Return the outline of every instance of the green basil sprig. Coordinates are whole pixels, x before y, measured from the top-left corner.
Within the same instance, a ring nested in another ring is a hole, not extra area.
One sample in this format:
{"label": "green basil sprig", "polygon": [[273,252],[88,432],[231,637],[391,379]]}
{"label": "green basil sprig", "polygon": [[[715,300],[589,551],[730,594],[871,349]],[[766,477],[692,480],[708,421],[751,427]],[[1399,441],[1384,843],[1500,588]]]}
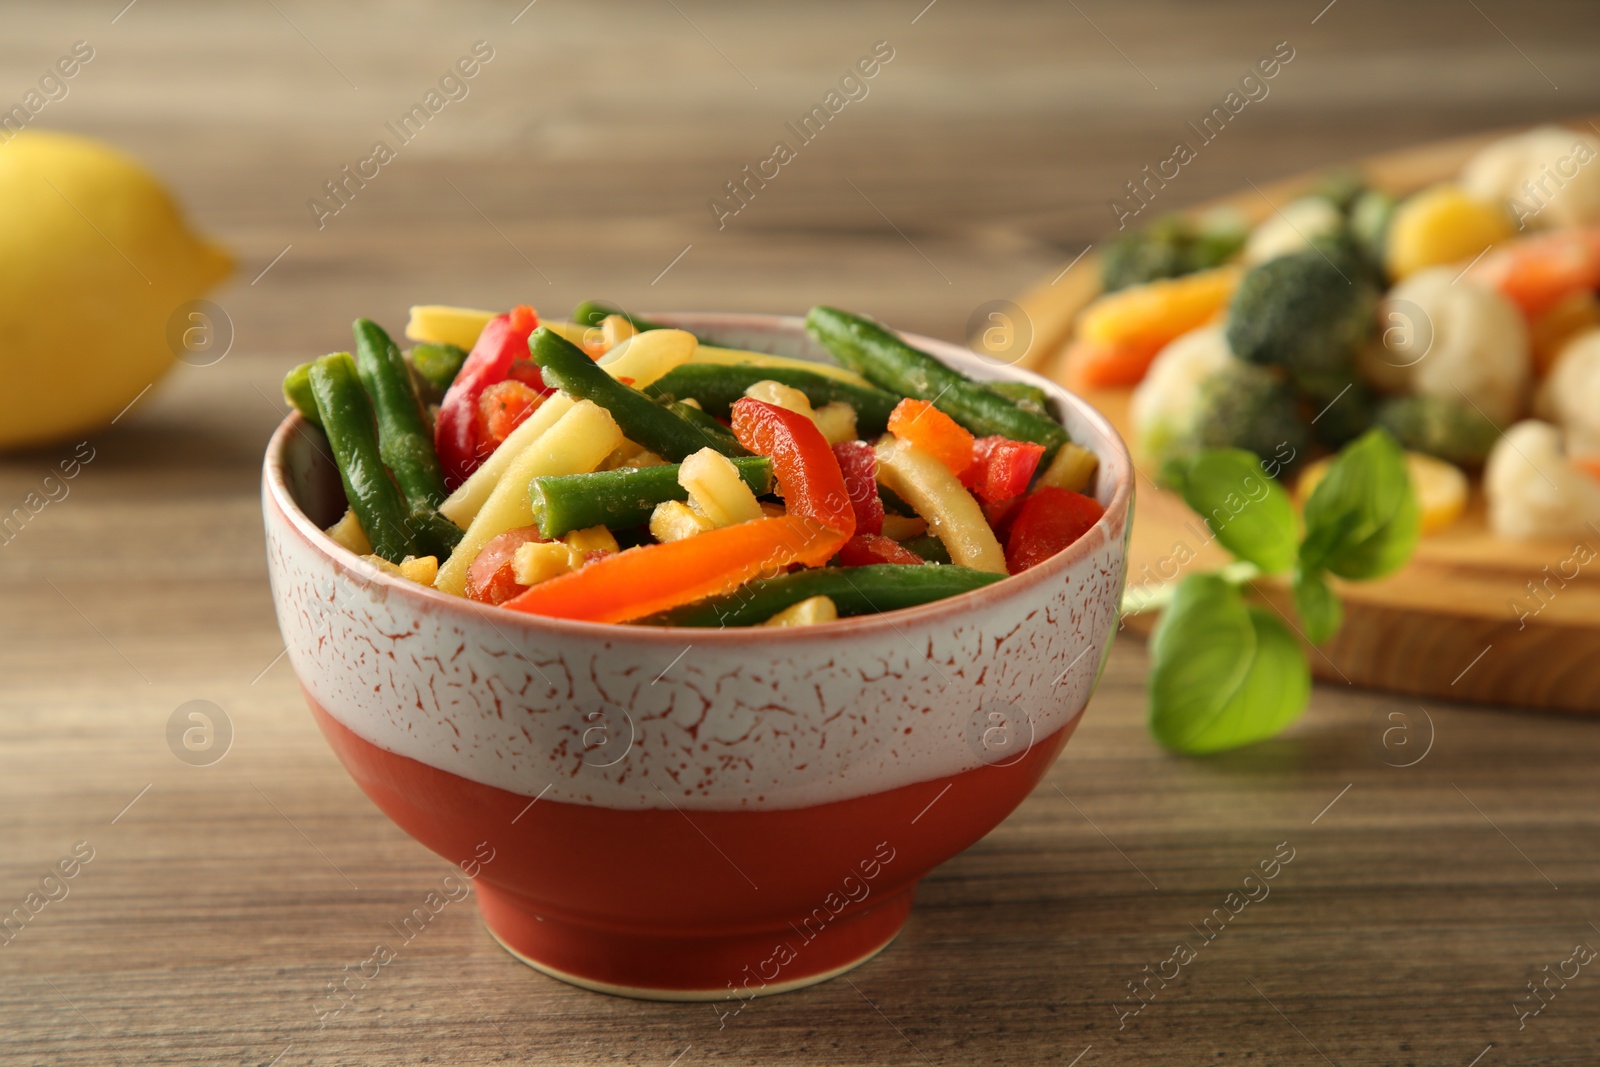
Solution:
{"label": "green basil sprig", "polygon": [[1331,463],[1304,507],[1304,535],[1287,491],[1265,471],[1255,454],[1236,449],[1202,451],[1173,472],[1187,504],[1204,518],[1217,540],[1239,560],[1220,571],[1188,575],[1165,596],[1145,597],[1138,610],[1165,607],[1151,640],[1150,730],[1165,747],[1192,755],[1222,751],[1271,738],[1300,716],[1310,699],[1310,669],[1302,643],[1274,609],[1247,602],[1245,586],[1260,576],[1287,577],[1303,636],[1312,643],[1324,643],[1338,631],[1344,611],[1327,575],[1362,581],[1391,573],[1407,563],[1419,538],[1419,509],[1400,447],[1386,431],[1375,429],[1347,445]]}

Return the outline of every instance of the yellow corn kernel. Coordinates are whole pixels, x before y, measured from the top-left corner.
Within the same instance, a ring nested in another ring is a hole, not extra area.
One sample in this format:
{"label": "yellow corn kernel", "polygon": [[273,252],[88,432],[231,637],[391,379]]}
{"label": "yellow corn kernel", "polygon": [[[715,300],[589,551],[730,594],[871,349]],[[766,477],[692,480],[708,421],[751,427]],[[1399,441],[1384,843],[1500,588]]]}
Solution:
{"label": "yellow corn kernel", "polygon": [[373,550],[369,540],[352,509],[347,509],[340,520],[325,531],[336,543],[354,553],[364,556],[371,554]]}
{"label": "yellow corn kernel", "polygon": [[1098,467],[1098,458],[1095,453],[1072,443],[1062,445],[1053,459],[1040,478],[1039,485],[1053,487],[1081,493],[1088,488]]}
{"label": "yellow corn kernel", "polygon": [[801,601],[779,612],[760,625],[771,627],[786,627],[812,625],[819,623],[835,621],[839,617],[835,603],[828,596],[816,596]]}
{"label": "yellow corn kernel", "polygon": [[571,531],[562,538],[563,543],[583,556],[590,552],[599,551],[615,553],[620,551],[620,546],[611,531],[602,525],[584,529]]}
{"label": "yellow corn kernel", "polygon": [[688,492],[690,505],[718,528],[761,518],[761,510],[754,493],[741,477],[738,470],[728,458],[710,448],[705,448],[685,458],[679,467],[678,482]]}
{"label": "yellow corn kernel", "polygon": [[401,571],[399,566],[388,560],[375,554],[369,554],[362,557],[363,561],[375,569],[389,575],[396,576],[401,576]]}
{"label": "yellow corn kernel", "polygon": [[927,532],[927,521],[919,516],[904,516],[893,513],[886,513],[883,522],[883,535],[897,541],[902,541],[921,536]]}
{"label": "yellow corn kernel", "polygon": [[804,415],[809,419],[815,420],[815,413],[807,397],[802,391],[774,380],[766,379],[754,383],[745,390],[746,396]]}
{"label": "yellow corn kernel", "polygon": [[414,341],[452,344],[470,351],[484,327],[496,312],[448,306],[427,305],[410,307],[410,317],[405,330],[406,337]]}
{"label": "yellow corn kernel", "polygon": [[833,401],[813,411],[812,419],[830,445],[857,439],[857,414],[852,405],[842,401]]}
{"label": "yellow corn kernel", "polygon": [[652,512],[649,527],[651,534],[657,541],[665,543],[684,539],[715,528],[710,519],[680,501],[667,501],[657,505]]}
{"label": "yellow corn kernel", "polygon": [[561,542],[528,542],[518,548],[513,558],[514,571],[517,582],[523,585],[532,586],[578,569],[583,564],[582,556]]}
{"label": "yellow corn kernel", "polygon": [[436,556],[431,555],[422,557],[406,556],[398,566],[398,572],[400,576],[412,582],[431,587],[436,579],[438,570],[438,560]]}
{"label": "yellow corn kernel", "polygon": [[1500,206],[1476,199],[1457,186],[1445,184],[1429,188],[1402,202],[1395,212],[1386,241],[1386,266],[1391,277],[1398,280],[1431,266],[1469,261],[1491,246],[1510,237],[1513,231],[1510,218]]}

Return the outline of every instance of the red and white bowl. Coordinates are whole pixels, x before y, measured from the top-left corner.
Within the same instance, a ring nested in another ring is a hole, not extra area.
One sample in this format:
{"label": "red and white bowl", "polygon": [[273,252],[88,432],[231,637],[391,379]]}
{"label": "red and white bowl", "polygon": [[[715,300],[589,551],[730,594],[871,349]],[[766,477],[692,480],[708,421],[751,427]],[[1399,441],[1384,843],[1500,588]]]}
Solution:
{"label": "red and white bowl", "polygon": [[[669,1000],[743,999],[818,983],[858,965],[885,947],[905,922],[919,878],[1003,821],[1037,783],[1067,742],[1093,690],[1117,624],[1133,498],[1133,467],[1115,430],[1081,400],[1033,374],[991,364],[948,342],[908,338],[977,378],[1025,380],[1048,391],[1072,437],[1101,457],[1094,495],[1107,507],[1103,519],[1072,547],[1016,578],[920,607],[803,628],[687,629],[596,624],[533,617],[439,593],[379,572],[323,534],[346,506],[321,434],[293,415],[276,432],[265,455],[263,503],[271,584],[282,635],[316,721],[357,783],[405,832],[472,874],[486,926],[513,955],[563,981],[614,994]],[[728,346],[823,360],[796,317],[699,314],[664,318]]]}

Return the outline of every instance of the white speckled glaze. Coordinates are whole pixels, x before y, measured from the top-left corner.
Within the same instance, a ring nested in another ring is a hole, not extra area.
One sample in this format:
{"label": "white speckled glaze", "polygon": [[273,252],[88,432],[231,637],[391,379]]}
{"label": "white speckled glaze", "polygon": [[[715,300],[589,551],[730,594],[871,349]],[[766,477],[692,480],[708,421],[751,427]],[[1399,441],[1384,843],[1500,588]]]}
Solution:
{"label": "white speckled glaze", "polygon": [[[1131,515],[1133,468],[1115,431],[1080,400],[1039,377],[992,365],[955,345],[910,335],[909,340],[976,377],[1024,379],[1048,390],[1072,436],[1102,459],[1094,493],[1107,509],[1102,521],[1071,548],[1028,572],[974,592],[915,608],[808,628],[715,630],[604,625],[537,618],[444,595],[377,572],[324,535],[317,523],[333,521],[332,468],[297,415],[280,427],[267,452],[263,490],[269,569],[277,613],[292,665],[311,697],[337,721],[371,744],[465,778],[520,794],[610,808],[764,809],[801,807],[865,795],[961,772],[997,759],[984,745],[985,729],[1004,721],[1027,742],[1053,735],[1082,713],[1116,626]],[[686,314],[659,317],[727,345],[813,359],[821,356],[796,317]]]}

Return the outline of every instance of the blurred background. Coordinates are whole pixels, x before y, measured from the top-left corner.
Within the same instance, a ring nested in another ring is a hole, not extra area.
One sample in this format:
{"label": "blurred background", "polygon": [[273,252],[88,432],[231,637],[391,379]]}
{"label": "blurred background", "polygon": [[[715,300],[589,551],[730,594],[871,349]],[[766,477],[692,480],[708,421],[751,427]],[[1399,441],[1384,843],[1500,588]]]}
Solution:
{"label": "blurred background", "polygon": [[[983,3],[949,0],[783,5],[701,1],[354,4],[113,0],[89,4],[8,3],[0,17],[0,107],[19,101],[80,41],[94,52],[30,125],[100,138],[139,159],[173,191],[193,227],[233,253],[235,273],[210,294],[232,341],[221,357],[185,360],[91,442],[95,457],[60,499],[0,547],[0,905],[8,909],[79,840],[96,853],[71,892],[0,949],[0,1062],[31,1063],[677,1062],[1079,1062],[1234,1062],[1245,1048],[1282,1062],[1460,1063],[1517,1029],[1506,1006],[1536,963],[1566,956],[1571,922],[1509,850],[1505,893],[1474,903],[1459,888],[1484,872],[1454,857],[1489,829],[1448,792],[1452,768],[1499,766],[1592,792],[1591,743],[1563,720],[1518,720],[1512,756],[1484,729],[1428,766],[1458,811],[1433,824],[1345,841],[1339,865],[1296,864],[1319,890],[1209,960],[1214,972],[1136,1036],[1121,1035],[1109,1003],[1245,870],[1337,794],[1374,829],[1409,802],[1366,751],[1364,723],[1406,702],[1336,691],[1315,698],[1320,730],[1202,767],[1161,756],[1142,731],[1143,647],[1120,642],[1085,728],[1055,774],[1088,784],[1069,809],[1047,786],[990,839],[933,875],[901,946],[846,984],[760,1005],[730,1031],[709,1012],[578,994],[511,964],[461,907],[336,1030],[317,1030],[313,1000],[438,878],[438,866],[362,799],[315,734],[282,655],[265,578],[258,497],[260,451],[285,410],[277,385],[288,366],[350,344],[349,321],[364,314],[398,333],[410,304],[529,305],[558,318],[584,297],[637,309],[787,312],[832,302],[909,329],[956,340],[976,307],[1046,280],[1116,228],[1110,202],[1284,41],[1293,60],[1158,196],[1162,211],[1353,157],[1455,134],[1600,112],[1600,11],[1591,2],[1431,2]],[[215,760],[185,759],[168,729],[177,708],[197,699],[220,712]],[[810,142],[790,130],[876,47],[881,67]],[[66,448],[0,458],[0,511],[32,493]],[[1550,1025],[1526,1062],[1594,1063],[1594,1035]],[[1564,888],[1562,834],[1555,826],[1518,840]],[[740,202],[728,190],[781,141],[796,155]],[[1461,931],[1492,911],[1538,927],[1466,947]],[[404,140],[391,129],[433,90],[446,100]],[[1359,886],[1374,921],[1356,934],[1336,902]],[[1438,877],[1426,894],[1393,888],[1422,854]],[[1591,989],[1566,994],[1574,1022],[1596,1008]],[[394,157],[349,181],[381,139]],[[1322,987],[1293,978],[1318,957]],[[1267,1008],[1240,979],[1277,991]],[[477,73],[441,85],[470,56]]]}

